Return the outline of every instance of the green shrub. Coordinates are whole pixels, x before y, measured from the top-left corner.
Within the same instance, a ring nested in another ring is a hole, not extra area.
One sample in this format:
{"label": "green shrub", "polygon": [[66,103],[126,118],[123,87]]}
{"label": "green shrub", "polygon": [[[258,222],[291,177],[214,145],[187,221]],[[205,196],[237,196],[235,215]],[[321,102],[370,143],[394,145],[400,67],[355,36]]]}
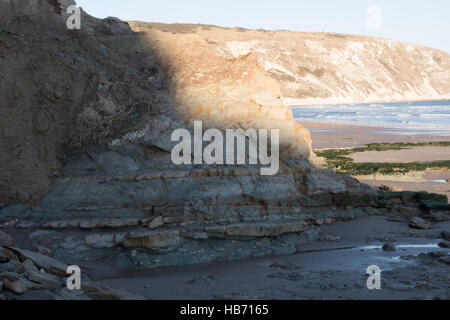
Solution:
{"label": "green shrub", "polygon": [[366,147],[347,149],[332,149],[317,151],[316,154],[320,157],[325,158],[327,167],[341,173],[353,175],[365,175],[380,174],[385,175],[404,174],[413,171],[423,171],[429,168],[450,168],[450,160],[426,162],[396,163],[377,163],[373,162],[363,163],[354,163],[352,159],[348,156],[354,153],[372,151],[379,151],[398,150],[421,146],[450,146],[449,140],[444,142],[412,143],[376,143],[370,144]]}

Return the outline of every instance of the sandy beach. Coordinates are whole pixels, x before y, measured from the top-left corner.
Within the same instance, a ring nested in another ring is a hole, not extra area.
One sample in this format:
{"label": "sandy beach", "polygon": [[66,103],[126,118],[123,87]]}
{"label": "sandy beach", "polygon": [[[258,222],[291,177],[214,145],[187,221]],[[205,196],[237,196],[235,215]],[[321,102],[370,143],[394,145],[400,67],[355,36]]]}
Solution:
{"label": "sandy beach", "polygon": [[[408,131],[390,128],[371,127],[321,123],[303,122],[302,124],[310,130],[313,143],[313,149],[317,150],[335,148],[348,148],[363,147],[371,143],[416,143],[450,141],[450,136],[438,136],[422,135],[412,131],[408,135]],[[375,187],[385,185],[398,190],[423,191],[445,194],[450,198],[450,184],[447,179],[450,179],[450,172],[443,170],[426,170],[428,171],[409,174],[404,176],[386,177],[362,177],[361,181]],[[350,156],[357,162],[378,162],[382,163],[391,162],[395,163],[418,162],[444,160],[450,160],[450,147],[415,147],[410,149],[384,151],[382,152],[372,151],[353,154]]]}
{"label": "sandy beach", "polygon": [[325,123],[305,122],[301,122],[303,126],[310,130],[312,139],[313,149],[346,148],[362,147],[370,143],[394,143],[399,142],[412,143],[429,142],[450,141],[450,136],[438,136],[417,134],[417,132],[391,128],[346,125]]}
{"label": "sandy beach", "polygon": [[389,163],[389,162],[396,163],[421,162],[431,161],[450,160],[450,153],[448,147],[413,147],[407,149],[387,151],[380,152],[376,151],[372,151],[355,153],[350,156],[356,163],[372,162]]}

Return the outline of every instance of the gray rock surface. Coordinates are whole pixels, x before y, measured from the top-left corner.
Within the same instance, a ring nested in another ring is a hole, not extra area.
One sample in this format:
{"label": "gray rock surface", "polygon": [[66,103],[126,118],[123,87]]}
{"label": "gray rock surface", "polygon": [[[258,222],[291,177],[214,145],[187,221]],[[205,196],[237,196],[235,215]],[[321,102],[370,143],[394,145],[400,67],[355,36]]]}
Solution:
{"label": "gray rock surface", "polygon": [[[0,291],[8,295],[4,298],[22,300],[88,300],[92,299],[101,300],[141,300],[144,298],[139,295],[130,293],[125,290],[112,286],[91,281],[85,277],[82,277],[82,286],[81,290],[69,290],[66,286],[66,268],[67,264],[36,252],[15,248],[7,255],[8,262],[0,261]],[[2,267],[8,264],[12,265],[17,272],[8,271]],[[0,246],[1,250],[9,250],[2,247]],[[22,263],[19,261],[28,258]],[[4,299],[2,294],[0,299]],[[41,268],[37,269],[36,265]]]}
{"label": "gray rock surface", "polygon": [[418,217],[415,217],[410,220],[410,226],[417,229],[429,229],[431,225],[432,224],[423,219]]}

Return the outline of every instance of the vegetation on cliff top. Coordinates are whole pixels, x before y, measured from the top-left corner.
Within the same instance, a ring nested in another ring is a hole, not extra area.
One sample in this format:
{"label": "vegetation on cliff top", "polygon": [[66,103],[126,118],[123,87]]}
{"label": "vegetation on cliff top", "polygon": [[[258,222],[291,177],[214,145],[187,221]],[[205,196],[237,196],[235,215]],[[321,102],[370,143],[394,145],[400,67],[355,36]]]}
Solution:
{"label": "vegetation on cliff top", "polygon": [[327,167],[341,173],[352,175],[362,175],[381,174],[385,175],[404,174],[413,171],[423,171],[429,168],[445,168],[450,169],[450,160],[426,162],[396,163],[377,163],[373,162],[363,163],[355,163],[352,158],[348,157],[351,154],[359,152],[396,150],[407,149],[413,147],[427,146],[442,147],[450,147],[450,142],[446,141],[444,142],[410,143],[376,143],[370,144],[366,147],[347,149],[331,149],[318,151],[316,152],[317,156],[325,158]]}
{"label": "vegetation on cliff top", "polygon": [[223,27],[213,25],[203,24],[185,24],[177,23],[173,24],[159,23],[151,22],[151,23],[135,21],[130,21],[130,25],[131,24],[138,27],[143,29],[154,30],[176,34],[187,34],[196,33],[199,29],[208,30],[215,28],[219,29],[223,29]]}

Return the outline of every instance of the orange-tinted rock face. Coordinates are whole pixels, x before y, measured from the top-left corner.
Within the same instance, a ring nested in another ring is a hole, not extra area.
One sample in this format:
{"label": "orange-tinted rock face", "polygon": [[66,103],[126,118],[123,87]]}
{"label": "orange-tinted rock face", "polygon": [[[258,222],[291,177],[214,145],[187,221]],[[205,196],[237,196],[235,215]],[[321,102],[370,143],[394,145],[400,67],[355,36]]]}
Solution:
{"label": "orange-tinted rock face", "polygon": [[176,94],[175,111],[178,120],[190,125],[195,120],[202,120],[205,127],[213,128],[226,129],[238,127],[244,129],[280,129],[280,144],[282,156],[299,159],[309,159],[311,152],[311,142],[309,132],[300,125],[294,121],[291,110],[283,106],[280,87],[278,82],[269,76],[255,54],[251,53],[236,57],[226,57],[216,54],[206,41],[194,35],[174,35],[161,32],[150,32],[142,36],[158,50],[160,56],[164,58]]}
{"label": "orange-tinted rock face", "polygon": [[[169,48],[177,57],[180,53],[193,57],[197,54],[201,59],[196,62],[202,65],[209,63],[214,69],[215,61],[220,62],[221,58],[230,60],[252,54],[263,68],[269,78],[277,81],[287,104],[297,104],[385,102],[437,99],[450,99],[450,55],[445,52],[421,46],[386,39],[346,34],[253,30],[195,25],[167,25],[137,22],[131,22],[133,30],[144,32],[150,37],[157,37],[162,45]],[[173,49],[178,43],[184,48],[177,53]],[[222,62],[222,67],[227,68],[228,64]],[[192,64],[194,71],[199,66]]]}
{"label": "orange-tinted rock face", "polygon": [[[240,127],[244,129],[255,128],[281,129],[282,155],[300,159],[309,157],[310,148],[309,133],[294,123],[291,112],[282,106],[279,84],[268,76],[254,53],[235,58],[217,55],[203,40],[195,37],[181,37],[174,42],[162,33],[141,36],[133,32],[127,24],[115,19],[96,19],[83,12],[81,30],[69,30],[66,26],[66,13],[55,9],[55,3],[51,1],[31,1],[19,0],[0,2],[0,25],[8,31],[0,34],[2,47],[0,63],[0,91],[2,99],[0,125],[2,136],[0,145],[5,152],[0,156],[0,205],[29,202],[36,203],[44,195],[62,167],[61,160],[67,156],[67,151],[78,151],[84,146],[104,145],[114,140],[145,128],[150,124],[153,130],[150,144],[170,152],[170,133],[181,126],[190,126],[194,120],[203,120],[205,129],[209,127],[224,129]],[[64,1],[63,8],[72,2]]]}

